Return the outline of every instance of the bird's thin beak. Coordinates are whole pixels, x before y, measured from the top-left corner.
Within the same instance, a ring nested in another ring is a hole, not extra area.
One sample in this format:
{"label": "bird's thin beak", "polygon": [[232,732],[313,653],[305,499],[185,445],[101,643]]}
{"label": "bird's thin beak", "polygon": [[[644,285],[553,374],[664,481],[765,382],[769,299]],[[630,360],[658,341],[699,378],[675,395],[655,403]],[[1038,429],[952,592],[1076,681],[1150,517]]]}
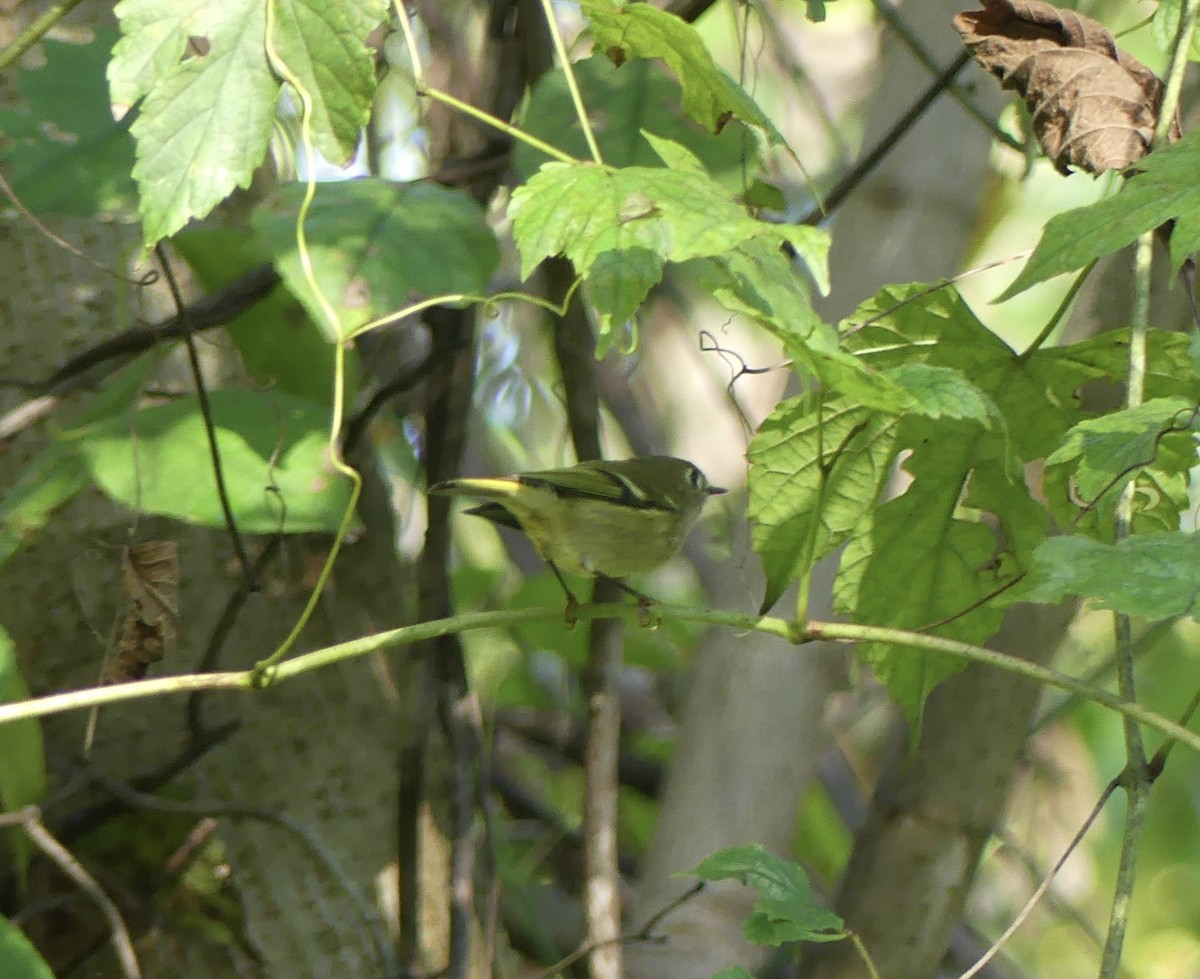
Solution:
{"label": "bird's thin beak", "polygon": [[722,495],[729,491],[725,488],[714,486],[708,486],[705,492],[709,495]]}

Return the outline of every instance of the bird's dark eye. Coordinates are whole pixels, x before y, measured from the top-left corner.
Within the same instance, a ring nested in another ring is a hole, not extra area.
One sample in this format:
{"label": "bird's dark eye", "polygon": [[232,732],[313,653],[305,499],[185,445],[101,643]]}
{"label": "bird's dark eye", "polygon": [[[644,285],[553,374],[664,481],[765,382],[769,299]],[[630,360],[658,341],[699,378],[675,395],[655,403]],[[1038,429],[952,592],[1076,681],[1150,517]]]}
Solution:
{"label": "bird's dark eye", "polygon": [[706,485],[706,479],[704,475],[695,465],[689,467],[688,476],[689,481],[694,488],[701,491],[705,489]]}

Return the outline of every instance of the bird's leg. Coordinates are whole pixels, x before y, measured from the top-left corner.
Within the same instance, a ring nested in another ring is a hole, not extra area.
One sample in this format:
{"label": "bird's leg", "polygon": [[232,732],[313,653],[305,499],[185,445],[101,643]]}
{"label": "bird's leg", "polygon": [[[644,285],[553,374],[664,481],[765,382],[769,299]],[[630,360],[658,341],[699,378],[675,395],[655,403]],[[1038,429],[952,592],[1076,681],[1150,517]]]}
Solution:
{"label": "bird's leg", "polygon": [[546,562],[564,590],[567,600],[564,612],[564,621],[567,629],[573,629],[576,622],[576,613],[579,603],[559,570],[551,560]]}
{"label": "bird's leg", "polygon": [[658,603],[654,599],[626,584],[622,580],[603,575],[596,575],[610,582],[620,589],[636,599],[639,607],[639,624],[646,628],[657,628],[661,620],[651,612],[651,607]]}

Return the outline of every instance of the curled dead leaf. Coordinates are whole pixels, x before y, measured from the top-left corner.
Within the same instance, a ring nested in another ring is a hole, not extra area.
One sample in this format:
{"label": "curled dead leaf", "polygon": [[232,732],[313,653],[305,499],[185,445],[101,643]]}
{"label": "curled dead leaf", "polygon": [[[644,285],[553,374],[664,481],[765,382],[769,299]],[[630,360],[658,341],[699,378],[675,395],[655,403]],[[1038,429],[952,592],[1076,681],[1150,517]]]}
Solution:
{"label": "curled dead leaf", "polygon": [[[1145,66],[1118,48],[1112,33],[1094,20],[1037,0],[983,0],[984,10],[961,12],[953,21],[978,62],[999,79],[1004,87],[1018,91],[1023,96],[1043,151],[1064,174],[1071,166],[1096,174],[1113,169],[1124,169],[1148,153],[1156,126],[1163,88],[1159,79]],[[1172,125],[1171,139],[1179,138],[1178,119]]]}
{"label": "curled dead leaf", "polygon": [[178,632],[179,566],[177,541],[149,541],[127,547],[122,556],[123,583],[130,600],[130,607],[118,630],[115,653],[105,664],[101,677],[102,684],[142,678],[151,664],[162,659],[168,649],[174,645]]}

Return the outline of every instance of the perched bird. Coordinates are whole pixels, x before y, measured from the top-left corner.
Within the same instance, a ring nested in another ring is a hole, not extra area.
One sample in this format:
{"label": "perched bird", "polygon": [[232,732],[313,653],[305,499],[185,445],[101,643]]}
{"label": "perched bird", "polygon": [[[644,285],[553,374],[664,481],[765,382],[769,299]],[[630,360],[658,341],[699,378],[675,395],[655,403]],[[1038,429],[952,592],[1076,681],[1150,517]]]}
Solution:
{"label": "perched bird", "polygon": [[[615,461],[593,461],[562,468],[498,477],[453,479],[433,485],[429,493],[468,496],[488,501],[464,511],[524,532],[557,577],[568,597],[567,614],[569,620],[578,603],[563,577],[563,572],[613,580],[655,569],[676,555],[709,496],[725,493],[725,489],[711,485],[703,473],[692,463],[672,457],[657,456]],[[617,580],[618,586],[636,597],[645,608],[652,600]]]}

